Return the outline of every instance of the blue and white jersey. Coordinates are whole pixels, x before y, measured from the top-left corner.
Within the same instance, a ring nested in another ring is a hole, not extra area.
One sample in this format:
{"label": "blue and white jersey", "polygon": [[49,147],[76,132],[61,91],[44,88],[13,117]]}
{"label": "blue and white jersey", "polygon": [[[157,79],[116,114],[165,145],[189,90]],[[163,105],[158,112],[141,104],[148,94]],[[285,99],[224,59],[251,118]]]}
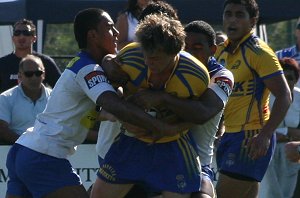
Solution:
{"label": "blue and white jersey", "polygon": [[66,158],[75,152],[76,146],[82,143],[85,139],[87,135],[88,129],[83,123],[82,121],[85,117],[86,113],[94,109],[97,98],[103,93],[107,91],[115,92],[114,88],[109,83],[102,68],[85,52],[81,52],[73,59],[71,61],[56,84],[52,92],[44,112],[38,115],[33,128],[30,128],[15,142],[36,151],[42,153],[59,158]]}
{"label": "blue and white jersey", "polygon": [[[282,49],[283,50],[276,51],[276,54],[279,59],[281,59],[285,57],[289,57],[295,59],[298,63],[299,65],[300,63],[300,50],[298,46],[296,45],[292,46],[291,47]],[[296,85],[299,89],[300,87],[300,80],[298,80],[297,84]]]}
{"label": "blue and white jersey", "polygon": [[281,50],[277,51],[276,52],[277,57],[280,59],[284,57],[289,57],[295,59],[300,65],[300,52],[299,48],[295,45],[288,48],[285,48]]}
{"label": "blue and white jersey", "polygon": [[[209,165],[212,163],[215,135],[218,129],[219,123],[224,109],[204,124],[195,126],[190,130],[193,137],[197,145],[197,149],[200,160],[202,166]],[[216,61],[215,58],[211,57],[208,63],[208,69],[211,79],[210,83],[208,87],[213,90],[218,97],[223,101],[224,107],[227,103],[229,97],[232,91],[234,83],[234,78],[232,73],[227,69]]]}

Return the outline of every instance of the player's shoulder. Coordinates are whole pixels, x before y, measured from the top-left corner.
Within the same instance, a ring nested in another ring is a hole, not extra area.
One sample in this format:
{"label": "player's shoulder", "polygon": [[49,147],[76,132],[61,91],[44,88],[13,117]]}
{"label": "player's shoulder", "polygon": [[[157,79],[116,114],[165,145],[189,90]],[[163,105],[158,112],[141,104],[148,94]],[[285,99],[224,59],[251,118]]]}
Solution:
{"label": "player's shoulder", "polygon": [[131,56],[141,56],[142,54],[142,52],[140,44],[136,42],[132,42],[134,43],[130,43],[121,49],[118,53],[118,57],[122,57],[120,58]]}
{"label": "player's shoulder", "polygon": [[251,35],[243,44],[243,46],[245,46],[246,53],[248,52],[247,56],[251,56],[251,54],[256,57],[263,57],[275,56],[275,53],[267,43],[258,37],[254,35]]}
{"label": "player's shoulder", "polygon": [[74,72],[74,73],[78,73],[79,70],[88,65],[96,65],[97,63],[91,58],[90,57],[86,52],[80,52],[69,62],[66,68]]}
{"label": "player's shoulder", "polygon": [[179,56],[178,64],[178,68],[193,69],[203,69],[208,72],[206,67],[196,58],[189,53],[185,51],[180,51]]}

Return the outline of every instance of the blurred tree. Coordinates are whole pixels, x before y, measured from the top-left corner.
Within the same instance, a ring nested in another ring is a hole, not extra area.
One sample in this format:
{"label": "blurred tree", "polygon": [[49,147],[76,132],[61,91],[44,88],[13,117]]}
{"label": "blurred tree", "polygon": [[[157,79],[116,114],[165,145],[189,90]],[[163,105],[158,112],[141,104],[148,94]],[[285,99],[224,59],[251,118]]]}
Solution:
{"label": "blurred tree", "polygon": [[73,24],[49,24],[48,26],[47,24],[46,36],[44,46],[44,53],[49,55],[53,58],[54,58],[58,66],[60,67],[61,71],[63,71],[70,60],[78,51],[78,47],[74,37],[73,28]]}
{"label": "blurred tree", "polygon": [[295,34],[295,30],[297,19],[295,19],[293,20],[285,21],[277,23],[267,25],[267,32],[269,44],[275,52],[276,51],[280,49],[288,47],[296,43],[294,32]]}
{"label": "blurred tree", "polygon": [[[63,71],[68,62],[78,51],[77,43],[76,43],[73,32],[73,24],[51,24],[47,26],[46,38],[44,45],[44,53],[49,55],[54,58],[56,62]],[[295,26],[297,19],[286,21],[277,23],[271,24],[266,25],[267,32],[269,45],[271,46],[274,51],[293,45],[295,42],[295,38],[294,34],[295,30]],[[214,25],[215,30],[222,30],[222,25]]]}

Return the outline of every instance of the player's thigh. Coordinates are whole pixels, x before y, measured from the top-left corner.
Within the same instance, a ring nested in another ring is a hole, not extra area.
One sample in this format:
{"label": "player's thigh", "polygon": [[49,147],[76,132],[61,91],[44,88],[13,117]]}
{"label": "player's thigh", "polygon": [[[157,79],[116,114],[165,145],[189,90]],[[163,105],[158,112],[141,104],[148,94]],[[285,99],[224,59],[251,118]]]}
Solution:
{"label": "player's thigh", "polygon": [[107,198],[121,198],[125,196],[133,186],[133,184],[114,184],[105,182],[102,180],[98,178],[97,178],[92,188],[91,194],[91,198],[96,198],[100,197]]}
{"label": "player's thigh", "polygon": [[6,195],[6,197],[4,198],[31,198],[29,197],[23,197],[11,195]]}
{"label": "player's thigh", "polygon": [[77,185],[73,186],[67,186],[59,189],[51,193],[44,197],[47,198],[89,198],[89,196],[83,185]]}
{"label": "player's thigh", "polygon": [[191,198],[214,198],[216,197],[215,192],[214,186],[213,185],[211,181],[212,180],[206,179],[203,178],[201,184],[201,188],[200,192],[196,192],[192,193],[192,194]]}
{"label": "player's thigh", "polygon": [[220,198],[229,198],[227,197],[234,198],[242,198],[240,197],[246,198],[250,198],[257,197],[259,185],[258,182],[254,181],[249,181],[236,179],[223,174],[220,174],[218,182],[216,187],[217,197]]}
{"label": "player's thigh", "polygon": [[189,193],[182,194],[178,193],[171,192],[165,191],[162,192],[162,197],[165,198],[190,198],[191,194]]}

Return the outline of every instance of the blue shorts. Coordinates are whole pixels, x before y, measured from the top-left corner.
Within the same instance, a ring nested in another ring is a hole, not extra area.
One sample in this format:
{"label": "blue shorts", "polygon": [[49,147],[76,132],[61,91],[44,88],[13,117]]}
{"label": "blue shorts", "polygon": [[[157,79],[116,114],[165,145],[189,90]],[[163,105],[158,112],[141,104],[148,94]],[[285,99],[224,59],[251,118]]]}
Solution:
{"label": "blue shorts", "polygon": [[23,197],[26,197],[30,195],[37,198],[42,197],[60,188],[67,186],[82,185],[80,178],[76,173],[72,167],[68,160],[64,159],[57,158],[34,151],[28,148],[18,144],[14,144],[11,148],[8,154],[6,164],[8,171],[8,176],[9,178],[7,186],[7,195],[11,195]]}
{"label": "blue shorts", "polygon": [[194,142],[188,134],[175,141],[164,143],[150,144],[132,137],[127,136],[122,133],[115,140],[100,166],[99,172],[97,174],[100,179],[109,183],[124,184],[140,184],[146,187],[149,192],[156,192],[167,191],[181,193],[189,193],[199,191],[201,182],[201,168],[199,160],[198,160]]}
{"label": "blue shorts", "polygon": [[261,131],[259,130],[251,130],[247,131],[243,131],[236,133],[225,133],[222,138],[220,143],[217,149],[217,153],[216,157],[217,161],[217,165],[220,172],[226,175],[234,177],[238,179],[245,180],[251,180],[260,182],[262,179],[267,169],[274,152],[276,144],[276,136],[273,134],[270,145],[266,155],[256,160],[252,160],[252,159],[248,157],[248,150],[246,146],[248,140]]}
{"label": "blue shorts", "polygon": [[210,166],[211,165],[205,165],[203,166],[202,167],[202,176],[203,178],[201,179],[211,180],[209,181],[213,182],[215,178],[214,176],[214,173]]}

